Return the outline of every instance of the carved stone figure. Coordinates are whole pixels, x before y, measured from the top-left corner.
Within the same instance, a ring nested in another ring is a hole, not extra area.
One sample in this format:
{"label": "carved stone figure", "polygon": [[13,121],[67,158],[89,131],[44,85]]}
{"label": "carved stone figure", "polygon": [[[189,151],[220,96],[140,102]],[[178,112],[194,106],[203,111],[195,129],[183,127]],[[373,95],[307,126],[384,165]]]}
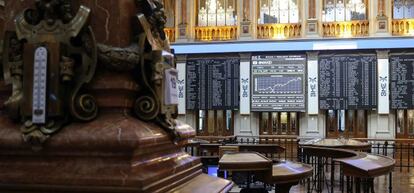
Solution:
{"label": "carved stone figure", "polygon": [[[134,112],[139,119],[146,121],[153,121],[159,124],[170,133],[178,140],[180,134],[176,132],[177,121],[173,118],[176,114],[177,104],[165,104],[165,97],[169,97],[166,91],[165,81],[166,71],[175,68],[174,56],[170,52],[170,46],[163,29],[166,22],[163,6],[159,1],[147,0],[136,0],[136,5],[140,10],[137,19],[139,28],[135,35],[138,41],[125,48],[114,47],[102,44],[98,44],[98,57],[100,62],[104,64],[107,68],[112,69],[117,71],[132,72],[137,75],[137,81],[143,88],[138,95],[134,107]],[[173,77],[169,80],[176,80]]]}

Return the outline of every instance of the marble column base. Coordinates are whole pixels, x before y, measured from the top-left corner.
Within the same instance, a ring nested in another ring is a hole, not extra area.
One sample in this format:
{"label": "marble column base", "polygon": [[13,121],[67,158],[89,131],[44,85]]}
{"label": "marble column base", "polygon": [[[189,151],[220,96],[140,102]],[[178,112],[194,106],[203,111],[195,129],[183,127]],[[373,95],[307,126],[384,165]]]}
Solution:
{"label": "marble column base", "polygon": [[141,193],[156,192],[165,192],[189,181],[201,173],[201,164],[198,158],[188,155],[175,145],[167,133],[156,125],[140,121],[124,113],[103,113],[95,121],[88,123],[79,123],[71,124],[49,139],[41,151],[34,151],[22,141],[22,135],[17,125],[13,123],[4,115],[0,116],[0,192],[50,193],[63,192],[112,192],[122,193],[127,192]]}

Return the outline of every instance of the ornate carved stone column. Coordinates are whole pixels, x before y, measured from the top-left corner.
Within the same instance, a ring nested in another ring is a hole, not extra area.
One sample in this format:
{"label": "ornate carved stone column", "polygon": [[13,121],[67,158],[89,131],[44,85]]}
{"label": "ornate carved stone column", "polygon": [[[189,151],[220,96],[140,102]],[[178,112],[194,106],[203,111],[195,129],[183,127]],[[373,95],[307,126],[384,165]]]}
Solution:
{"label": "ornate carved stone column", "polygon": [[177,9],[179,14],[180,12],[178,19],[179,20],[178,25],[178,37],[179,41],[181,41],[187,39],[188,35],[188,28],[187,11],[188,11],[187,0],[177,0]]}
{"label": "ornate carved stone column", "polygon": [[307,18],[312,19],[316,18],[316,7],[315,0],[309,0],[309,7],[308,5],[309,17]]}
{"label": "ornate carved stone column", "polygon": [[377,33],[387,33],[388,31],[388,19],[386,10],[387,6],[385,0],[378,0],[378,4],[377,5],[378,9],[377,11],[377,15],[376,20],[377,18],[376,24],[377,22],[376,29]]}
{"label": "ornate carved stone column", "polygon": [[[316,1],[314,0],[308,0],[307,3],[308,3],[307,6],[308,7],[307,12],[308,12],[307,21],[306,32],[308,36],[314,36],[318,34],[318,25],[317,12],[317,8]],[[306,6],[306,2],[303,2],[305,5]]]}
{"label": "ornate carved stone column", "polygon": [[378,0],[378,16],[384,16],[385,14],[385,0]]}
{"label": "ornate carved stone column", "polygon": [[251,20],[250,13],[251,12],[250,9],[251,9],[250,0],[243,0],[243,13],[242,17],[243,19],[241,20],[246,21],[248,20],[249,21]]}
{"label": "ornate carved stone column", "polygon": [[[10,13],[6,18],[5,54],[3,59],[4,73],[0,83],[0,184],[1,192],[135,192],[139,193],[154,192],[180,192],[181,188],[195,187],[199,190],[205,190],[206,180],[218,186],[212,192],[227,192],[233,184],[229,181],[201,174],[201,164],[199,158],[193,157],[182,151],[182,147],[196,133],[190,126],[175,119],[176,113],[175,87],[177,71],[174,69],[175,63],[163,30],[165,24],[161,4],[152,0],[103,0],[99,1],[81,0],[28,0],[24,1],[7,1],[5,9]],[[30,7],[25,14],[20,13]]]}
{"label": "ornate carved stone column", "polygon": [[251,6],[250,1],[252,0],[239,0],[238,3],[240,3],[239,7],[241,7],[241,14],[237,16],[240,18],[241,18],[240,25],[240,38],[241,40],[246,39],[251,39],[252,37],[251,14],[250,14],[253,4]]}

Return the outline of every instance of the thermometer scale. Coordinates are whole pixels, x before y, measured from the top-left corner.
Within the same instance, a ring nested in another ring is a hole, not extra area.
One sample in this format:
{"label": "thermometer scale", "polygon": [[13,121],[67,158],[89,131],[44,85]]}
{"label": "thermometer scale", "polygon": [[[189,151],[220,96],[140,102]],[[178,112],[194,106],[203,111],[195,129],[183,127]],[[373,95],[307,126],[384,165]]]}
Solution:
{"label": "thermometer scale", "polygon": [[46,47],[38,47],[35,52],[33,75],[33,86],[32,117],[32,122],[35,124],[45,124],[46,120],[46,101],[47,67],[47,63],[48,53]]}

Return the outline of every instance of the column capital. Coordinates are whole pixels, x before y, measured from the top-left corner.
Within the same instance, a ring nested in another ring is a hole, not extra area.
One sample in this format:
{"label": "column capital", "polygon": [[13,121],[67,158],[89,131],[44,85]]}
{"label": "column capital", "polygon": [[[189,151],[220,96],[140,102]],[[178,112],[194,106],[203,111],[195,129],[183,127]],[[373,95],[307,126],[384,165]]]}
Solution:
{"label": "column capital", "polygon": [[177,64],[178,63],[185,63],[187,60],[187,55],[176,55]]}
{"label": "column capital", "polygon": [[240,58],[241,62],[250,61],[251,59],[251,54],[249,53],[240,53],[239,56],[240,54]]}
{"label": "column capital", "polygon": [[389,58],[389,54],[390,50],[379,50],[375,51],[377,52],[377,58],[380,59],[387,59]]}
{"label": "column capital", "polygon": [[311,52],[307,52],[308,61],[309,60],[318,60],[319,52],[317,51],[309,51]]}

